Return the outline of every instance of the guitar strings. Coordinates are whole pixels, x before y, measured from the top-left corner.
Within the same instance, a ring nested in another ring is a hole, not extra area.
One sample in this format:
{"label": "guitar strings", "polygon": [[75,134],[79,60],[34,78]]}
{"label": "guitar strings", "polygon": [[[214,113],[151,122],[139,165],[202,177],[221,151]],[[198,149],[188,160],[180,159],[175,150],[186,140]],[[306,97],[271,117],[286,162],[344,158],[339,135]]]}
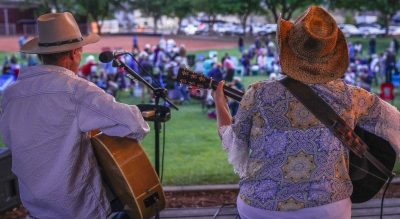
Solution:
{"label": "guitar strings", "polygon": [[[244,94],[244,92],[240,90],[230,87],[226,85],[224,85],[224,89],[241,96],[245,95]],[[212,82],[211,83],[211,87],[215,89],[216,89],[217,85],[218,87],[218,82],[214,80],[213,81],[211,77]]]}
{"label": "guitar strings", "polygon": [[359,167],[355,165],[350,163],[351,166],[356,168],[364,172],[365,173],[377,178],[385,182],[388,180],[384,179],[381,177],[374,174],[369,171]]}
{"label": "guitar strings", "polygon": [[224,91],[225,95],[239,102],[241,101],[243,94],[241,95],[238,94],[229,89],[226,89],[230,87],[228,87],[223,89],[225,90]]}

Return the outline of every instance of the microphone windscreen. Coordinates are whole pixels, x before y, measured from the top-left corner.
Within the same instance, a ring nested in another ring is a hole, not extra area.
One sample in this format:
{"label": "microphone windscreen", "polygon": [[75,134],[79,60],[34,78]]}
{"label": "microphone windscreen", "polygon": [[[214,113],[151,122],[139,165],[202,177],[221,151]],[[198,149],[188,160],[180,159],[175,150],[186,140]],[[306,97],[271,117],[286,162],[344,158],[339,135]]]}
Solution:
{"label": "microphone windscreen", "polygon": [[100,53],[99,57],[99,61],[103,63],[108,63],[113,60],[114,56],[112,51],[105,51],[101,53]]}

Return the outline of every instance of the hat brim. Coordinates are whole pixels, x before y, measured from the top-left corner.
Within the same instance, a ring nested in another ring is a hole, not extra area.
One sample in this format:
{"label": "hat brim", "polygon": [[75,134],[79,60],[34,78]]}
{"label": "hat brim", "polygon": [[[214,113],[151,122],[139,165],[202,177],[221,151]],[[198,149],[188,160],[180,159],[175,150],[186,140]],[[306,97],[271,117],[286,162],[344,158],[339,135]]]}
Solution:
{"label": "hat brim", "polygon": [[314,84],[319,83],[325,83],[334,80],[343,76],[349,64],[349,58],[347,44],[345,37],[341,30],[338,28],[338,36],[336,46],[333,53],[328,59],[316,60],[311,62],[298,56],[289,46],[288,39],[290,32],[294,25],[292,22],[279,18],[277,32],[277,39],[279,47],[279,55],[282,72],[293,79],[306,83]]}
{"label": "hat brim", "polygon": [[39,42],[38,37],[36,37],[32,39],[23,45],[20,51],[21,52],[31,54],[48,54],[62,52],[68,51],[74,49],[79,48],[88,44],[96,43],[100,40],[100,36],[96,34],[92,33],[87,36],[83,37],[83,40],[79,42],[75,43],[66,44],[58,46],[42,47],[41,48],[38,44]]}

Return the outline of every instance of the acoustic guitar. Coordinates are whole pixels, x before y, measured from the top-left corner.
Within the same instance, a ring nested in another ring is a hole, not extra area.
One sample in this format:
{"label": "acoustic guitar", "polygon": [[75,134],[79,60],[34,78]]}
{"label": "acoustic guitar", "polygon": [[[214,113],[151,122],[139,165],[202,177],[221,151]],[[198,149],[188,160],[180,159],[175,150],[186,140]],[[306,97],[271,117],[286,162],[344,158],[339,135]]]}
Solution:
{"label": "acoustic guitar", "polygon": [[130,218],[135,219],[149,219],[165,208],[165,198],[162,186],[157,175],[146,154],[137,140],[128,138],[116,137],[108,136],[102,133],[93,136],[91,140],[97,160],[100,165],[102,175],[105,181],[111,188],[114,193],[124,205],[124,209]]}
{"label": "acoustic guitar", "polygon": [[[353,185],[353,192],[351,196],[352,203],[359,203],[367,201],[375,196],[381,189],[389,179],[389,176],[377,169],[369,160],[364,157],[360,158],[351,151],[349,156],[350,164],[349,174]],[[388,170],[392,171],[396,160],[396,154],[389,142],[380,137],[368,132],[357,126],[354,130],[360,138],[368,145],[370,153],[385,166]],[[201,88],[208,89],[210,88],[215,90],[218,84],[218,82],[199,73],[197,73],[185,68],[180,68],[177,75],[177,79],[180,83]],[[224,85],[224,94],[236,101],[240,102],[245,92]]]}

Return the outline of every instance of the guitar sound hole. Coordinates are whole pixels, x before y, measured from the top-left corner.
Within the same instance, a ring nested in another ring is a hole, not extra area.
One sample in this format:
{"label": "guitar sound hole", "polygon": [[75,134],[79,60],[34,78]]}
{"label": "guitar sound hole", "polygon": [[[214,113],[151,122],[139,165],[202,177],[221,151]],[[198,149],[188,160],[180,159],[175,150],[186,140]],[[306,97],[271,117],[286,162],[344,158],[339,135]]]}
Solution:
{"label": "guitar sound hole", "polygon": [[154,193],[145,199],[144,200],[144,204],[146,208],[147,208],[153,205],[159,201],[159,196],[158,192],[156,192]]}

